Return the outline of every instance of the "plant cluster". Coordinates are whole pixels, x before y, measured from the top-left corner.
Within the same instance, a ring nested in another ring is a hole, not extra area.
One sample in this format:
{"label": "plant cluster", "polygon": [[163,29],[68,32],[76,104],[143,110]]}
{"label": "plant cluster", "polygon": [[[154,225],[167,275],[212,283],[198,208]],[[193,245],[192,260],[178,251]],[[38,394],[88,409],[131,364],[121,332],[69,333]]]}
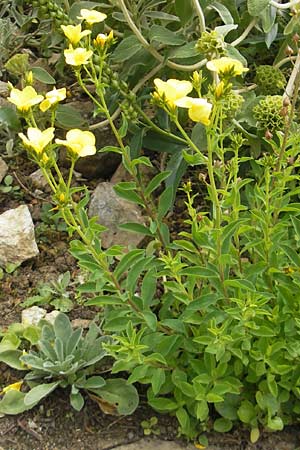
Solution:
{"label": "plant cluster", "polygon": [[[239,421],[250,429],[252,443],[257,440],[262,429],[277,431],[296,420],[300,406],[298,362],[300,353],[299,338],[300,316],[298,297],[300,293],[299,145],[300,133],[295,111],[300,80],[300,61],[299,52],[287,88],[290,98],[277,94],[259,98],[242,83],[248,72],[245,59],[238,52],[230,55],[234,42],[207,54],[208,59],[194,66],[191,78],[184,76],[155,78],[147,99],[158,112],[153,121],[143,110],[143,102],[122,78],[109,67],[109,62],[130,47],[135,57],[142,48],[159,61],[163,57],[157,48],[142,37],[140,30],[145,24],[136,17],[144,1],[129,13],[125,2],[119,1],[123,15],[134,32],[134,36],[125,37],[116,48],[114,33],[95,33],[95,27],[105,22],[107,15],[96,10],[81,9],[77,16],[81,23],[61,26],[68,43],[64,53],[66,65],[71,68],[78,84],[94,105],[94,111],[113,131],[117,144],[100,150],[120,154],[132,181],[118,183],[114,189],[123,198],[140,206],[145,212],[145,225],[128,223],[120,227],[148,236],[145,248],[127,248],[117,245],[104,250],[101,245],[101,233],[106,229],[87,215],[88,194],[85,187],[72,188],[72,176],[77,158],[94,155],[97,151],[95,136],[91,131],[70,127],[64,139],[55,137],[59,104],[66,99],[66,87],[56,88],[41,94],[30,83],[34,75],[26,74],[22,88],[11,87],[9,101],[15,105],[28,129],[18,134],[29,156],[40,167],[52,190],[53,200],[73,239],[70,249],[80,265],[89,275],[80,290],[94,295],[84,305],[100,307],[103,330],[107,336],[99,338],[94,326],[85,338],[78,332],[78,343],[64,315],[59,315],[53,326],[44,325],[36,350],[28,355],[16,354],[17,360],[32,367],[26,379],[33,383],[37,380],[51,380],[33,387],[28,393],[7,391],[0,405],[0,412],[12,398],[21,402],[21,407],[31,407],[57,387],[71,386],[71,404],[78,409],[84,404],[80,389],[89,389],[89,367],[106,355],[114,358],[112,373],[128,372],[129,377],[120,395],[134,396],[133,383],[147,385],[147,402],[155,411],[176,415],[180,434],[195,439],[207,430],[228,431]],[[254,0],[246,4],[253,19],[235,45],[243,41],[255,26],[261,26],[266,34],[266,43],[273,42],[277,34],[276,11],[289,9],[290,4]],[[176,237],[170,235],[167,217],[173,206],[177,188],[187,166],[197,171],[199,167],[206,202],[198,203],[198,186],[187,179],[181,186],[188,215],[183,228]],[[142,166],[152,166],[151,160],[142,154],[142,144],[153,141],[153,134],[160,137],[159,146],[165,145],[173,151],[166,168],[158,173],[145,186],[140,173]],[[154,24],[149,35],[153,43],[178,42],[182,35]],[[116,92],[130,103],[134,117],[123,114],[121,123],[116,126],[112,92]],[[229,7],[218,4],[214,9],[224,21],[223,35],[236,28],[228,20]],[[71,166],[65,178],[58,165],[59,148],[66,147]],[[109,384],[107,380],[105,385],[93,385],[91,391],[104,397]],[[198,1],[195,1],[200,27],[205,28],[205,17]],[[204,29],[200,39],[216,43],[214,34]],[[283,90],[283,77],[275,70],[276,87]],[[167,58],[164,65],[179,70],[182,66]],[[158,17],[170,20],[170,12],[163,10]],[[157,423],[150,421],[145,426],[148,434]],[[92,332],[94,345],[84,345]],[[287,27],[297,27],[293,16]],[[87,348],[92,354],[91,360],[84,353]],[[262,140],[258,128],[266,133]],[[130,142],[130,132],[137,138]]]}

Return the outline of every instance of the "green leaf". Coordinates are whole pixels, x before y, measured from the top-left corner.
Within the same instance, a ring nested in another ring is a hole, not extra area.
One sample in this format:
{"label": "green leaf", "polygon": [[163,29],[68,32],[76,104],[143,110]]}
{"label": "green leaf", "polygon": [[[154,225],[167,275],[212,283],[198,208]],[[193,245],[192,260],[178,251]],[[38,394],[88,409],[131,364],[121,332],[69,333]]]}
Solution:
{"label": "green leaf", "polygon": [[291,219],[293,226],[297,237],[298,238],[296,239],[300,241],[300,220],[296,217],[292,216]]}
{"label": "green leaf", "polygon": [[180,407],[176,412],[176,416],[180,425],[181,429],[181,432],[186,435],[189,435],[190,429],[190,420],[189,415],[185,409],[186,408]]}
{"label": "green leaf", "polygon": [[[199,57],[199,53],[197,49],[196,50],[196,45],[197,41],[191,41],[193,42],[189,42],[182,46],[174,48],[171,53],[172,57],[172,58],[181,59]],[[186,0],[182,0],[185,1],[186,3]]]}
{"label": "green leaf", "polygon": [[115,379],[110,379],[106,380],[106,384],[103,388],[97,389],[92,389],[93,392],[101,398],[113,405],[115,405],[117,410],[120,415],[131,415],[136,409],[139,403],[139,399],[137,391],[135,387],[127,383],[125,379],[117,378]]}
{"label": "green leaf", "polygon": [[25,395],[24,400],[24,404],[31,407],[36,404],[45,397],[49,395],[50,393],[56,389],[60,382],[61,381],[55,381],[57,382],[41,384],[33,388]]}
{"label": "green leaf", "polygon": [[218,274],[211,269],[205,267],[197,266],[192,266],[180,270],[179,274],[182,276],[195,276],[201,278],[207,278],[216,277],[217,275]]}
{"label": "green leaf", "polygon": [[170,208],[172,204],[173,196],[173,186],[168,186],[161,195],[159,199],[158,208],[158,220],[162,220],[162,219],[166,214]]}
{"label": "green leaf", "polygon": [[166,378],[164,369],[160,368],[157,368],[155,371],[151,380],[152,388],[154,395],[156,395],[159,393],[161,388],[164,383]]}
{"label": "green leaf", "polygon": [[163,171],[155,176],[149,183],[146,188],[144,193],[146,197],[147,197],[160,186],[163,181],[168,178],[171,173],[170,171]]}
{"label": "green leaf", "polygon": [[24,401],[25,393],[18,391],[14,390],[10,390],[5,394],[3,398],[0,402],[0,414],[5,414],[12,415],[19,414],[31,408],[32,406],[28,407],[28,406],[24,404]]}
{"label": "green leaf", "polygon": [[219,418],[214,421],[214,430],[222,433],[230,431],[233,425],[232,421],[228,419],[224,418]]}
{"label": "green leaf", "polygon": [[63,128],[69,129],[70,128],[80,128],[83,124],[84,126],[85,121],[78,110],[71,106],[67,105],[63,105],[59,104],[57,108],[56,115],[56,120],[59,125]]}
{"label": "green leaf", "polygon": [[69,340],[70,336],[72,336],[73,332],[70,320],[66,314],[61,313],[60,312],[55,319],[54,324],[54,328],[55,336],[61,339],[61,340],[65,345],[66,346]]}
{"label": "green leaf", "polygon": [[141,198],[137,193],[131,190],[125,189],[124,189],[117,184],[113,188],[118,195],[120,197],[131,202],[144,206],[143,200]]}
{"label": "green leaf", "polygon": [[185,40],[183,37],[179,36],[175,33],[164,27],[159,25],[152,25],[152,26],[149,33],[150,39],[151,42],[155,41],[159,43],[174,46],[181,45],[185,44]]}
{"label": "green leaf", "polygon": [[233,287],[244,290],[249,291],[256,292],[256,289],[254,285],[250,281],[242,279],[235,279],[231,280],[225,280],[224,283],[227,286]]}
{"label": "green leaf", "polygon": [[79,392],[78,392],[75,394],[71,392],[70,395],[70,403],[73,408],[77,411],[80,411],[84,405],[84,399],[81,393]]}
{"label": "green leaf", "polygon": [[160,412],[170,412],[176,410],[178,406],[176,402],[167,398],[160,397],[156,398],[153,398],[148,400],[149,406]]}
{"label": "green leaf", "polygon": [[192,20],[194,15],[194,9],[191,0],[175,0],[175,11],[178,17],[179,17],[182,24],[183,25]]}
{"label": "green leaf", "polygon": [[56,84],[56,80],[44,69],[41,67],[32,67],[31,70],[33,74],[35,79],[45,84]]}
{"label": "green leaf", "polygon": [[122,62],[126,61],[136,54],[141,48],[142,50],[142,46],[140,42],[136,37],[135,35],[131,35],[131,36],[125,38],[121,40],[121,41],[118,45],[114,50],[112,54],[112,60],[116,62],[122,63]]}
{"label": "green leaf", "polygon": [[23,355],[22,351],[18,350],[7,350],[0,353],[0,361],[3,362],[13,368],[19,370],[24,370],[24,364],[23,366],[19,358]]}
{"label": "green leaf", "polygon": [[157,318],[155,314],[151,311],[144,311],[143,313],[143,317],[147,325],[152,331],[156,331],[157,325]]}
{"label": "green leaf", "polygon": [[260,15],[269,5],[270,4],[270,0],[247,0],[247,5],[248,11],[250,15],[256,17]]}
{"label": "green leaf", "polygon": [[254,405],[249,401],[247,400],[243,400],[237,412],[238,416],[243,423],[250,424],[252,423],[256,416],[256,411]]}
{"label": "green leaf", "polygon": [[203,400],[204,401],[198,401],[196,405],[196,413],[197,419],[199,419],[201,421],[205,421],[207,418],[209,414],[209,408],[207,402]]}
{"label": "green leaf", "polygon": [[227,25],[235,23],[230,12],[225,5],[216,1],[214,2],[210,4],[210,8],[211,8],[215,9],[218,13],[223,22]]}
{"label": "green leaf", "polygon": [[118,131],[119,135],[122,139],[127,135],[128,126],[128,122],[123,112],[122,114],[122,119],[120,127]]}
{"label": "green leaf", "polygon": [[13,108],[9,107],[0,107],[0,124],[3,124],[12,129],[16,131],[20,129],[21,125],[21,123],[18,117],[16,112]]}
{"label": "green leaf", "polygon": [[225,401],[223,400],[225,399],[221,396],[213,393],[208,393],[206,397],[207,402],[212,403],[216,403]]}
{"label": "green leaf", "polygon": [[251,443],[256,443],[258,440],[260,436],[260,433],[259,428],[252,428],[250,434],[250,439]]}
{"label": "green leaf", "polygon": [[137,233],[143,234],[152,237],[153,235],[149,229],[150,228],[148,228],[141,224],[128,222],[129,223],[126,223],[118,225],[118,228],[125,230],[130,231]]}

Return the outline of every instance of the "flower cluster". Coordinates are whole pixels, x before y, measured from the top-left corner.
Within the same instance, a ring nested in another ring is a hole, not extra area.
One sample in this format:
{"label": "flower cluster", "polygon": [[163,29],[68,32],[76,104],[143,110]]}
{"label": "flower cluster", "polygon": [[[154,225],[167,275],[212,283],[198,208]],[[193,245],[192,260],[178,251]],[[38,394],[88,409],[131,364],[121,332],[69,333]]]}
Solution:
{"label": "flower cluster", "polygon": [[[94,134],[88,131],[83,131],[79,129],[72,129],[67,132],[66,136],[66,140],[55,139],[56,144],[65,146],[68,150],[72,158],[83,157],[96,154],[95,138]],[[29,127],[27,131],[27,137],[22,133],[18,133],[25,147],[29,150],[33,150],[35,156],[41,156],[48,146],[53,141],[55,128],[51,127],[43,131],[37,128]]]}
{"label": "flower cluster", "polygon": [[288,110],[285,111],[283,104],[283,97],[279,95],[275,95],[273,96],[269,95],[264,98],[260,100],[258,104],[253,108],[253,113],[254,117],[257,121],[257,127],[263,130],[268,130],[272,133],[277,130],[283,130],[286,122],[286,117]]}
{"label": "flower cluster", "polygon": [[63,101],[66,97],[66,88],[57,89],[55,88],[44,96],[37,93],[35,89],[31,86],[26,86],[22,91],[16,88],[12,88],[8,99],[11,103],[15,105],[20,112],[26,114],[34,105],[40,104],[40,108],[43,113],[50,108],[57,105],[59,101]]}
{"label": "flower cluster", "polygon": [[[212,103],[208,102],[206,98],[195,98],[187,96],[195,86],[195,80],[199,80],[198,84],[201,88],[200,75],[196,71],[193,75],[192,82],[184,80],[171,79],[164,81],[158,78],[153,81],[157,91],[153,95],[154,100],[163,107],[165,106],[170,112],[177,107],[187,108],[189,117],[192,121],[201,123],[207,126],[210,124],[210,116],[212,108]],[[215,93],[216,97],[220,97],[228,85],[228,78],[240,75],[248,70],[248,69],[244,67],[240,61],[227,57],[223,57],[218,59],[212,60],[207,63],[207,68],[211,71],[215,72],[226,81],[222,81],[217,85]]]}
{"label": "flower cluster", "polygon": [[[80,67],[89,63],[93,55],[93,51],[90,47],[90,39],[87,44],[81,43],[83,39],[91,34],[91,30],[90,27],[97,23],[103,22],[106,19],[107,15],[96,10],[80,9],[80,16],[77,16],[78,19],[86,23],[87,29],[82,30],[82,24],[74,25],[61,26],[64,34],[69,42],[69,48],[64,51],[65,60],[67,64],[76,67]],[[92,41],[96,49],[103,50],[105,46],[111,44],[114,39],[112,30],[108,35],[101,33]]]}
{"label": "flower cluster", "polygon": [[257,67],[256,71],[255,82],[258,86],[258,90],[260,94],[265,95],[277,95],[281,93],[284,89],[286,85],[286,79],[284,75],[279,68],[269,65],[262,65]]}

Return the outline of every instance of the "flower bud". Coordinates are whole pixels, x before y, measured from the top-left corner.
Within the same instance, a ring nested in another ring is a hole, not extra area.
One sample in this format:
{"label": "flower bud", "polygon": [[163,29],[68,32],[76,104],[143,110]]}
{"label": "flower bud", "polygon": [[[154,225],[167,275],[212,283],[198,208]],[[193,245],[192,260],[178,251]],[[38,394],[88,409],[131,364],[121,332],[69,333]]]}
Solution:
{"label": "flower bud", "polygon": [[285,53],[286,56],[290,56],[294,54],[294,50],[288,45],[285,49],[284,53]]}
{"label": "flower bud", "polygon": [[283,106],[286,107],[290,106],[291,102],[290,104],[290,99],[287,97],[285,97],[283,101]]}
{"label": "flower bud", "polygon": [[273,134],[268,130],[267,129],[265,133],[265,137],[267,140],[271,140],[273,138]]}
{"label": "flower bud", "polygon": [[292,40],[296,43],[298,43],[300,39],[300,37],[298,33],[295,33],[292,38]]}

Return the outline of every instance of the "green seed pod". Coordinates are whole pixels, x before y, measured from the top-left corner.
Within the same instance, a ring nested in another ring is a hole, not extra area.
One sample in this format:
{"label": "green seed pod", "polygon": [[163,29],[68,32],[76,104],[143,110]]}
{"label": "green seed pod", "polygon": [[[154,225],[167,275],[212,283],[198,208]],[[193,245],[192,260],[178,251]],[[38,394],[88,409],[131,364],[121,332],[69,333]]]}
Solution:
{"label": "green seed pod", "polygon": [[257,124],[258,128],[264,130],[268,130],[272,133],[278,130],[283,130],[285,126],[286,116],[291,108],[287,107],[284,115],[283,112],[283,100],[282,96],[278,95],[272,96],[268,95],[257,104],[253,109],[254,118],[257,120]]}
{"label": "green seed pod", "polygon": [[244,100],[242,96],[232,91],[230,92],[224,96],[224,98],[222,102],[222,111],[226,119],[233,119],[240,108]]}
{"label": "green seed pod", "polygon": [[257,67],[256,71],[255,82],[258,86],[258,90],[260,94],[265,95],[276,95],[282,93],[286,85],[286,80],[284,74],[280,70],[280,69],[273,66],[267,65],[262,65]]}

